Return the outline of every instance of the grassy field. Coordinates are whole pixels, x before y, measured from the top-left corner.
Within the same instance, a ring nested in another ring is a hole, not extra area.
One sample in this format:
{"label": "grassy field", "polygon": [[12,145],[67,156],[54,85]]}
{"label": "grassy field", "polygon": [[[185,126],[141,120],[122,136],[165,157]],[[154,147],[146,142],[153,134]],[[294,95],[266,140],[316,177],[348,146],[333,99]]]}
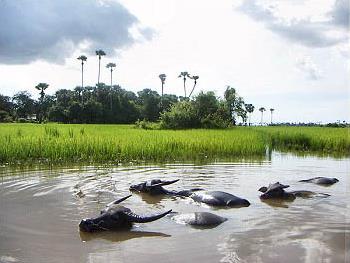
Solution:
{"label": "grassy field", "polygon": [[285,150],[319,151],[332,154],[349,155],[350,151],[349,129],[325,128],[268,127],[240,127],[223,130],[181,130],[177,131],[169,130],[141,130],[129,125],[79,125],[45,124],[40,125],[32,124],[0,124],[0,163],[40,162],[106,162],[153,161],[157,162],[168,161],[189,161],[205,159],[226,158],[249,158],[265,156],[267,145],[274,148]]}
{"label": "grassy field", "polygon": [[179,131],[159,130],[147,130],[137,129],[127,125],[71,125],[49,124],[42,125],[26,124],[1,124],[0,129],[0,162],[14,163],[18,161],[29,161],[34,160],[54,162],[84,162],[88,161],[101,162],[151,161],[197,160],[206,158],[260,156],[265,155],[265,145],[260,134],[250,129],[220,130],[183,130]]}
{"label": "grassy field", "polygon": [[311,127],[258,127],[254,129],[262,132],[265,136],[265,140],[268,141],[272,148],[274,149],[286,151],[290,150],[303,151],[308,151],[339,156],[350,156],[350,129],[346,128]]}

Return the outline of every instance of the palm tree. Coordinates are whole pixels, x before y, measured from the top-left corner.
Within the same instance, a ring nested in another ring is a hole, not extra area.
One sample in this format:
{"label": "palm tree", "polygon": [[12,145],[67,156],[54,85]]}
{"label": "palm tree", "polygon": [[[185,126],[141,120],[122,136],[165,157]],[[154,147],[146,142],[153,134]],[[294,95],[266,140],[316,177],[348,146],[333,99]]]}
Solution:
{"label": "palm tree", "polygon": [[253,112],[255,108],[253,104],[245,104],[245,107],[247,111],[249,114],[249,119],[248,123],[249,121],[248,125],[250,126],[251,124],[251,115]]}
{"label": "palm tree", "polygon": [[34,87],[38,90],[40,90],[40,102],[39,117],[39,121],[41,124],[42,118],[42,108],[45,94],[45,90],[47,89],[49,85],[46,83],[40,83]]}
{"label": "palm tree", "polygon": [[258,111],[260,111],[262,115],[261,116],[261,127],[263,124],[263,112],[267,110],[263,107],[262,107],[258,109],[260,110]]}
{"label": "palm tree", "polygon": [[273,113],[275,109],[271,108],[270,107],[271,117],[271,125],[273,122],[273,118],[272,120],[273,114]]}
{"label": "palm tree", "polygon": [[110,92],[110,107],[112,110],[112,84],[113,82],[112,83],[113,78],[112,80],[113,68],[117,67],[116,66],[116,64],[114,63],[108,63],[106,66],[106,68],[110,68],[111,75],[111,79]]}
{"label": "palm tree", "polygon": [[106,66],[106,68],[110,68],[111,76],[111,89],[112,87],[112,80],[113,68],[117,67],[116,66],[116,64],[114,63],[108,63]]}
{"label": "palm tree", "polygon": [[101,83],[100,82],[100,67],[101,57],[106,55],[106,54],[103,50],[99,49],[101,50],[96,50],[96,55],[97,55],[99,59],[99,63],[98,78],[98,82],[97,84]]}
{"label": "palm tree", "polygon": [[159,77],[161,81],[162,88],[161,89],[161,110],[163,107],[163,96],[164,86],[166,78],[166,74],[163,74],[163,73],[159,75]]}
{"label": "palm tree", "polygon": [[82,70],[82,81],[81,84],[82,82],[81,86],[83,89],[83,75],[84,77],[83,73],[84,63],[87,59],[88,58],[84,55],[82,55],[80,56],[76,59],[81,60]]}
{"label": "palm tree", "polygon": [[187,97],[186,88],[186,78],[189,77],[189,78],[191,77],[189,73],[185,71],[186,72],[181,72],[179,76],[178,77],[178,78],[183,77],[184,85],[184,93],[185,97],[184,95],[185,99]]}
{"label": "palm tree", "polygon": [[194,85],[189,95],[190,98],[194,90],[197,83],[197,81],[199,78],[199,76],[191,76],[193,77],[189,77],[194,80]]}

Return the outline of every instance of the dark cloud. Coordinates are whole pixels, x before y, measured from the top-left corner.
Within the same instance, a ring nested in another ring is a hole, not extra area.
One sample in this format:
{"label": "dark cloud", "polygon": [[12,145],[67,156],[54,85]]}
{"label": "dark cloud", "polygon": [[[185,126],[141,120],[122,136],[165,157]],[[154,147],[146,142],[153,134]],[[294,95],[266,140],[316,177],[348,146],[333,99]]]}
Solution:
{"label": "dark cloud", "polygon": [[327,47],[348,41],[349,14],[349,5],[347,0],[339,0],[335,1],[332,11],[328,13],[328,21],[314,22],[309,19],[285,21],[275,15],[273,8],[265,8],[258,4],[258,0],[245,0],[238,9],[252,18],[265,24],[265,26],[275,33],[290,41],[299,43],[299,44],[310,47]]}
{"label": "dark cloud", "polygon": [[[130,29],[138,26],[138,19],[116,1],[96,0],[0,0],[0,64],[25,64],[40,59],[56,63],[63,63],[65,58],[69,57],[82,44],[89,47],[87,51],[93,52],[96,49],[103,49],[109,54],[113,54],[115,49],[119,49],[128,46],[136,41],[130,32]],[[148,28],[139,29],[138,35],[148,39],[152,37],[152,31]]]}

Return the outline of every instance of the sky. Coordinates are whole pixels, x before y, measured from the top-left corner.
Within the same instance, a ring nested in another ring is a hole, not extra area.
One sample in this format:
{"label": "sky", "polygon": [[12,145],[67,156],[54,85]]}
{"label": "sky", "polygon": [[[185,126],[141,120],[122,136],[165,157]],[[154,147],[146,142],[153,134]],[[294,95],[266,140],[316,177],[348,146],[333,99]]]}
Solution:
{"label": "sky", "polygon": [[[161,92],[161,84],[158,74],[166,73],[165,93],[184,96],[183,83],[178,76],[183,70],[199,77],[194,95],[201,91],[214,91],[218,97],[222,97],[227,86],[233,86],[246,103],[251,103],[256,107],[251,121],[260,122],[261,115],[258,109],[265,106],[264,121],[270,122],[270,108],[274,109],[273,122],[323,122],[350,121],[350,89],[349,0],[343,0],[144,0],[62,0],[58,1],[44,0],[0,0],[0,94],[11,96],[20,91],[26,90],[38,98],[35,87],[40,81],[50,84],[47,94],[54,94],[57,89],[72,89],[81,83],[81,64],[76,58],[83,54],[88,57],[84,70],[84,85],[95,85],[97,81],[98,59],[94,50],[103,49],[107,54],[102,60],[101,81],[109,83],[110,74],[105,65],[110,62],[117,63],[113,78],[122,88],[136,92],[146,88]],[[192,88],[192,83],[188,82],[188,90]]]}

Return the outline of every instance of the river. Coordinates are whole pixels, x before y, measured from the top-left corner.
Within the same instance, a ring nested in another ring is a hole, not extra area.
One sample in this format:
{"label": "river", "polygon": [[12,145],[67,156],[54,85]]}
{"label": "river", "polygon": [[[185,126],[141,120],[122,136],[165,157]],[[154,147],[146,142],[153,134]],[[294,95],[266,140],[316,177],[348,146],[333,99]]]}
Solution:
{"label": "river", "polygon": [[[349,213],[350,195],[349,158],[334,159],[330,157],[298,156],[291,154],[273,152],[271,158],[261,161],[217,162],[203,165],[181,164],[110,166],[79,166],[26,169],[4,166],[0,170],[0,262],[135,262],[285,262],[350,262],[350,217]],[[78,227],[79,222],[83,218],[96,216],[103,207],[112,200],[129,195],[128,185],[156,178],[163,179],[181,179],[175,184],[166,186],[167,189],[187,189],[197,187],[213,190],[225,191],[249,200],[250,207],[225,209],[212,207],[194,202],[192,199],[166,196],[154,197],[136,194],[122,203],[138,214],[152,214],[171,209],[180,213],[199,211],[208,211],[229,218],[226,222],[214,228],[202,229],[176,223],[169,216],[148,224],[135,224],[131,231],[107,232],[94,234],[80,233]],[[258,189],[276,181],[290,185],[290,190],[308,190],[330,194],[327,198],[316,197],[307,199],[299,198],[292,202],[265,203],[260,200]],[[297,181],[317,176],[336,177],[339,182],[329,187],[325,187]]]}

